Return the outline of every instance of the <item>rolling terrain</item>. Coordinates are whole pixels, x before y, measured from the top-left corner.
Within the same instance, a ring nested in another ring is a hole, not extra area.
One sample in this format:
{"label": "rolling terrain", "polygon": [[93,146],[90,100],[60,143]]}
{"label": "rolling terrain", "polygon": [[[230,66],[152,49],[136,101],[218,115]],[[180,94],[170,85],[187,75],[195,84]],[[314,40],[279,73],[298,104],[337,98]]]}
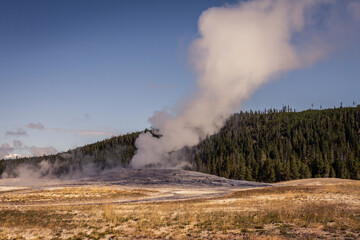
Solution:
{"label": "rolling terrain", "polygon": [[271,184],[232,180],[201,173],[179,170],[139,170],[118,169],[105,172],[98,176],[83,177],[69,180],[45,180],[25,184],[16,179],[0,179],[0,239],[182,239],[356,239],[360,238],[360,181],[330,178],[297,180]]}
{"label": "rolling terrain", "polygon": [[0,161],[0,239],[214,239],[360,239],[360,233],[360,132],[360,107],[319,110],[312,110],[296,113],[287,108],[281,111],[269,110],[262,112],[242,112],[233,115],[218,134],[209,136],[196,146],[182,149],[181,153],[189,159],[188,170],[164,169],[129,169],[129,162],[136,151],[135,142],[140,132],[119,136],[54,155]]}
{"label": "rolling terrain", "polygon": [[[187,158],[189,163],[187,169],[233,179],[266,182],[274,182],[317,177],[333,177],[351,179],[360,179],[360,107],[353,107],[318,110],[309,110],[301,112],[295,112],[288,107],[281,110],[272,109],[256,112],[242,112],[234,114],[226,123],[219,133],[207,137],[196,146],[183,148],[179,153]],[[24,166],[33,171],[41,174],[37,177],[56,177],[87,175],[116,167],[127,167],[136,151],[135,142],[141,131],[119,136],[53,155],[38,157],[22,158],[11,160],[0,160],[0,177],[14,177],[20,175],[19,166]],[[153,134],[154,138],[160,136]]]}

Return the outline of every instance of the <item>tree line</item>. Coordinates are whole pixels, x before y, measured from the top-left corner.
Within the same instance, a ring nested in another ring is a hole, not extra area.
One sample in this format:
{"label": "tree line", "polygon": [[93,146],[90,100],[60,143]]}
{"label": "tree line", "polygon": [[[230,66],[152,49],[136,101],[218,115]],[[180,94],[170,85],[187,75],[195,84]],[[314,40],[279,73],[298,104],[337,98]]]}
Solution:
{"label": "tree line", "polygon": [[[289,107],[280,110],[271,109],[263,111],[253,111],[236,113],[231,116],[219,133],[209,136],[194,147],[183,149],[193,166],[189,169],[234,179],[270,182],[316,177],[331,177],[355,179],[360,179],[360,107],[352,107],[321,110],[309,110],[301,112],[291,111]],[[101,170],[118,166],[127,167],[136,151],[135,141],[141,132],[135,132],[91,144],[66,152],[49,156],[26,158],[11,160],[0,160],[0,177],[3,171],[9,176],[16,176],[16,167],[23,164],[39,166],[40,162],[46,160],[52,164],[52,173],[58,176],[81,170],[90,164],[94,169]]]}
{"label": "tree line", "polygon": [[330,177],[360,179],[360,107],[346,108],[341,107],[336,109],[316,110],[309,110],[301,112],[288,112],[285,107],[282,111],[271,109],[264,112],[240,112],[232,116],[218,134],[209,137],[203,141],[196,147],[193,159],[197,171],[213,174],[229,178],[269,182],[273,182],[296,179],[316,177]]}
{"label": "tree line", "polygon": [[[3,174],[9,177],[15,177],[19,175],[19,166],[25,166],[34,171],[39,170],[43,176],[54,177],[58,177],[66,175],[73,175],[86,174],[90,173],[95,174],[105,169],[109,169],[115,167],[127,167],[129,164],[135,152],[135,141],[141,132],[132,133],[115,137],[101,141],[71,150],[53,155],[33,157],[20,158],[8,160],[0,160],[0,178]],[[44,170],[41,163],[45,161],[47,162],[48,168]]]}

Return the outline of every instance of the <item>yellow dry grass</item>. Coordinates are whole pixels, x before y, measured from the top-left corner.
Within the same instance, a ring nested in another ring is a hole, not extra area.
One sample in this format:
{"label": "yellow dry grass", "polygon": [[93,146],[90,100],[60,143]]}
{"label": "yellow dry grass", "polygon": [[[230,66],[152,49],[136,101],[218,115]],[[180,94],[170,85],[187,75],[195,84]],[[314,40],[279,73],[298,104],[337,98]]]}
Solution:
{"label": "yellow dry grass", "polygon": [[[360,181],[354,181],[350,182],[338,182],[326,185],[303,185],[291,186],[287,185],[242,191],[238,191],[219,198],[164,202],[93,205],[65,206],[40,206],[16,208],[12,207],[3,207],[0,212],[0,239],[33,239],[37,238],[50,239],[184,239],[312,239],[316,238],[331,239],[360,239]],[[109,189],[93,189],[89,186],[86,190],[74,189],[67,189],[61,190],[64,196],[86,191],[98,194],[105,197],[112,196]],[[147,190],[137,189],[133,193],[147,194]],[[132,193],[132,189],[126,189],[127,193]]]}
{"label": "yellow dry grass", "polygon": [[149,194],[156,192],[152,190],[140,189],[120,189],[115,187],[105,186],[84,186],[82,187],[67,187],[57,188],[49,190],[38,190],[18,191],[14,191],[6,193],[0,193],[0,203],[13,204],[28,204],[39,203],[46,202],[44,203],[68,202],[93,201],[103,199],[111,200],[118,199],[134,199],[145,196]]}

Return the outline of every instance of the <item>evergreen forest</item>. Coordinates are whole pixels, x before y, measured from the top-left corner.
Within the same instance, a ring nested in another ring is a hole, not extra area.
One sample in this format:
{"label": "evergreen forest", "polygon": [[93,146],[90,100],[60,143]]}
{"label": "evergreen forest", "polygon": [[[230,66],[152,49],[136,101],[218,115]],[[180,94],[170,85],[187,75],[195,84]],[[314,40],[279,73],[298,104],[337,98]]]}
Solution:
{"label": "evergreen forest", "polygon": [[194,158],[196,170],[229,178],[268,182],[273,182],[305,178],[330,177],[360,179],[360,107],[355,108],[343,108],[320,110],[309,110],[301,112],[290,112],[285,108],[281,111],[271,109],[263,112],[243,112],[235,114],[230,118],[218,134],[211,136],[196,146],[196,154]]}
{"label": "evergreen forest", "polygon": [[[281,110],[269,109],[271,110],[243,112],[233,114],[227,121],[223,128],[217,134],[207,137],[196,146],[183,149],[190,162],[190,169],[229,178],[265,182],[273,182],[316,177],[332,177],[354,179],[360,179],[360,106],[319,110],[309,110],[301,112],[295,112],[285,107]],[[10,160],[0,160],[0,176],[6,177],[17,176],[17,167],[23,165],[31,166],[35,169],[40,169],[45,159],[52,167],[43,170],[42,175],[52,174],[58,176],[86,170],[90,167],[98,171],[118,166],[127,167],[132,157],[136,153],[135,140],[141,132],[136,132],[116,137],[50,156],[22,158]]]}

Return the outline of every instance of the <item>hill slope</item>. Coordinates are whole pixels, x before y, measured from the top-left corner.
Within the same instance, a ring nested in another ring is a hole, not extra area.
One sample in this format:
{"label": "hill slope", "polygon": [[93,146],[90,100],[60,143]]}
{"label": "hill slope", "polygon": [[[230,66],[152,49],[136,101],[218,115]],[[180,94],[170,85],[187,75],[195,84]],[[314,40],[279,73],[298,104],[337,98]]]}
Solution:
{"label": "hill slope", "polygon": [[[272,109],[264,112],[243,112],[234,114],[226,123],[219,133],[208,137],[195,147],[182,149],[192,164],[192,170],[203,172],[234,179],[270,182],[313,177],[331,177],[360,179],[360,107],[355,108],[344,108],[298,112],[277,111]],[[134,143],[140,132],[136,132],[87,145],[67,152],[49,156],[0,161],[0,175],[3,171],[5,176],[16,176],[19,171],[15,168],[22,164],[28,164],[42,176],[50,174],[57,175],[100,170],[120,166],[127,166],[136,150]]]}
{"label": "hill slope", "polygon": [[111,138],[61,153],[45,156],[24,158],[20,158],[11,160],[0,160],[0,176],[7,177],[11,177],[18,176],[25,169],[29,171],[33,174],[38,174],[38,177],[47,176],[75,175],[84,174],[88,175],[106,169],[118,166],[127,167],[135,151],[135,140],[141,132],[137,132]]}
{"label": "hill slope", "polygon": [[197,170],[231,178],[270,182],[313,177],[331,177],[360,179],[360,107],[355,108],[344,108],[321,110],[310,110],[298,113],[292,112],[270,110],[265,113],[253,112],[239,113],[233,115],[219,133],[201,142],[196,148],[195,161]]}

